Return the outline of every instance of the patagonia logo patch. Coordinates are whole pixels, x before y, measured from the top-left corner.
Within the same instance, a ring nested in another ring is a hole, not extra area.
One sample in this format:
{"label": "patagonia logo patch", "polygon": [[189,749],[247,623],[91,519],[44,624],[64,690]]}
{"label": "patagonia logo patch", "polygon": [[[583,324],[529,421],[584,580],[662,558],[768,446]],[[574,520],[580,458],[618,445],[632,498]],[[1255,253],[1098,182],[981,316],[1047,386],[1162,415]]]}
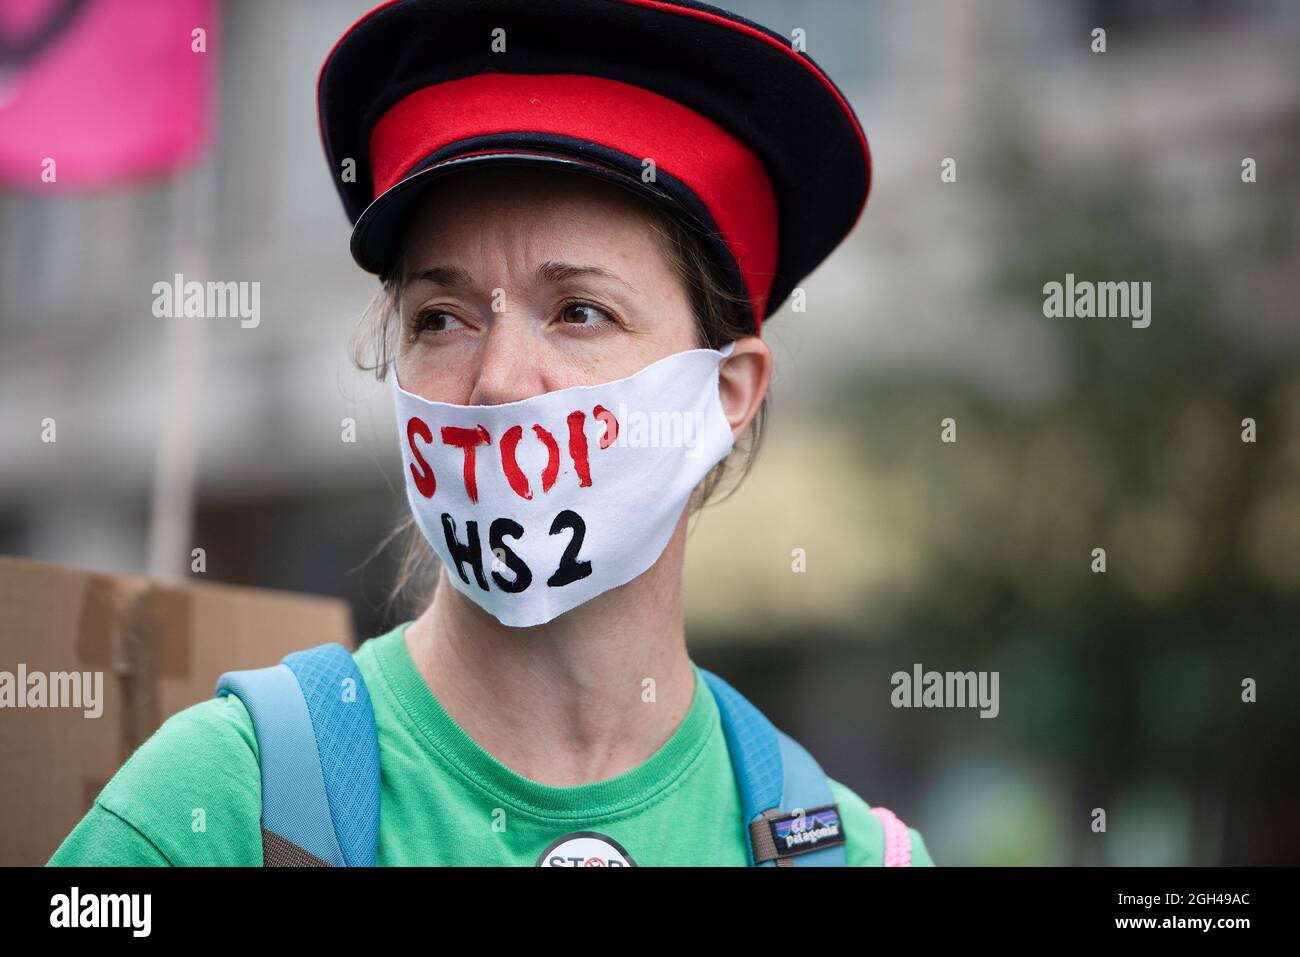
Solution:
{"label": "patagonia logo patch", "polygon": [[768,822],[778,857],[787,857],[845,843],[844,831],[837,804],[807,810],[802,814],[794,814],[773,818]]}

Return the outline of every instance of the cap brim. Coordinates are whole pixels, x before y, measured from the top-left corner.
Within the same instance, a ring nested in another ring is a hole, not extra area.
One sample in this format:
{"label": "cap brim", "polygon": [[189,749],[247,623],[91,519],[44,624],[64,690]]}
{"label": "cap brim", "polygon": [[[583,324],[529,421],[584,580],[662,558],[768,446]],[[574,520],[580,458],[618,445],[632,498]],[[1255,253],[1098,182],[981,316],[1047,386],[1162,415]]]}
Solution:
{"label": "cap brim", "polygon": [[367,206],[355,223],[351,238],[351,250],[354,260],[365,269],[386,278],[396,264],[402,241],[412,214],[426,191],[433,183],[456,173],[488,166],[526,166],[548,168],[590,176],[623,188],[656,205],[689,223],[697,222],[697,216],[672,194],[625,171],[586,159],[553,153],[509,149],[498,151],[479,151],[426,163],[386,191]]}

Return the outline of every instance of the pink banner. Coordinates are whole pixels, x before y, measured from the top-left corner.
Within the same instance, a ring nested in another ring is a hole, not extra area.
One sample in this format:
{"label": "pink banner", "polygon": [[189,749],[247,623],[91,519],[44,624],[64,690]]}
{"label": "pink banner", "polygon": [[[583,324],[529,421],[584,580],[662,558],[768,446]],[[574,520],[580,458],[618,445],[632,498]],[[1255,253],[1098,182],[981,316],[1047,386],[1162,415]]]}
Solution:
{"label": "pink banner", "polygon": [[212,138],[218,48],[217,0],[0,0],[0,185],[15,189],[84,190],[111,187],[126,181],[169,174],[199,159]]}

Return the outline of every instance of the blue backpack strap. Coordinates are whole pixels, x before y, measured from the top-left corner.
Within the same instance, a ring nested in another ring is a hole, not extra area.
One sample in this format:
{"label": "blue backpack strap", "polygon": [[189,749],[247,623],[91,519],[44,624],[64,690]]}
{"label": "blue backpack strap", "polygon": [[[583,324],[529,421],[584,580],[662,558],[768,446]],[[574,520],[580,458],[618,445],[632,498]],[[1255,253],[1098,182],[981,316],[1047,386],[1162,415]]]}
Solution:
{"label": "blue backpack strap", "polygon": [[268,865],[374,866],[377,854],[380,802],[380,771],[377,731],[368,690],[351,654],[342,645],[331,643],[287,655],[279,666],[224,673],[217,682],[216,695],[236,694],[251,716],[257,738],[261,768],[264,863]]}
{"label": "blue backpack strap", "polygon": [[828,779],[816,761],[801,745],[775,727],[758,709],[723,679],[700,667],[699,672],[709,685],[719,708],[723,731],[730,753],[741,800],[746,842],[751,862],[758,866],[845,866],[843,827]]}

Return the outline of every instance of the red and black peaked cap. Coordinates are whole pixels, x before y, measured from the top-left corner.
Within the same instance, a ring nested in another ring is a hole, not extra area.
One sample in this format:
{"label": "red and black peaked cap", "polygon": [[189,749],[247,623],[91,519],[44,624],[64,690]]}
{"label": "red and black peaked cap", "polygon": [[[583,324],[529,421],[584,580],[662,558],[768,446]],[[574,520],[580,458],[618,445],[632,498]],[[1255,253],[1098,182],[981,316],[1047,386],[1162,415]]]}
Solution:
{"label": "red and black peaked cap", "polygon": [[[846,98],[819,67],[779,34],[718,8],[686,0],[389,0],[352,25],[326,59],[317,85],[321,132],[328,162],[353,227],[351,251],[362,268],[385,277],[395,264],[405,222],[419,192],[433,179],[477,163],[551,163],[611,180],[663,205],[700,229],[727,285],[751,303],[754,332],[851,231],[866,204],[872,165],[865,136]],[[643,181],[646,158],[654,162],[654,181]]]}

